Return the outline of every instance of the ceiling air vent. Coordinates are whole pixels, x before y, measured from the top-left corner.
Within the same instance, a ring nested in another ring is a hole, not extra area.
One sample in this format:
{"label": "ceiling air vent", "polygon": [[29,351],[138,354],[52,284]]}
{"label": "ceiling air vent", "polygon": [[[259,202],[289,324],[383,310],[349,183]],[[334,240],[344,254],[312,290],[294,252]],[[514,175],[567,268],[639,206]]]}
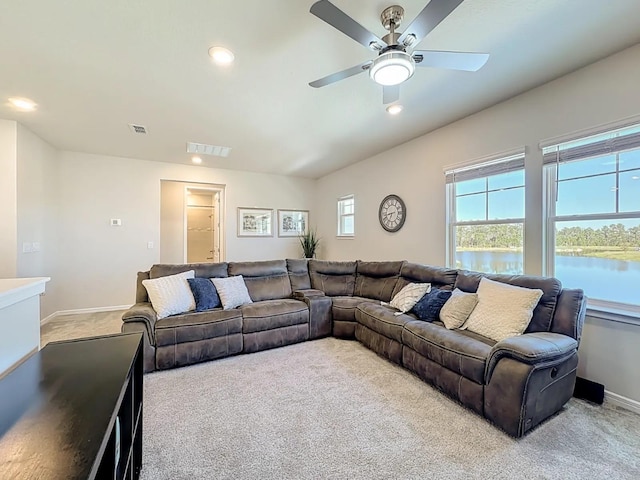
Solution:
{"label": "ceiling air vent", "polygon": [[228,157],[231,150],[231,147],[217,146],[197,143],[191,142],[187,142],[187,152],[190,153],[223,157]]}
{"label": "ceiling air vent", "polygon": [[146,127],[142,126],[142,125],[128,124],[129,127],[133,133],[138,134],[145,134],[148,132],[147,131]]}

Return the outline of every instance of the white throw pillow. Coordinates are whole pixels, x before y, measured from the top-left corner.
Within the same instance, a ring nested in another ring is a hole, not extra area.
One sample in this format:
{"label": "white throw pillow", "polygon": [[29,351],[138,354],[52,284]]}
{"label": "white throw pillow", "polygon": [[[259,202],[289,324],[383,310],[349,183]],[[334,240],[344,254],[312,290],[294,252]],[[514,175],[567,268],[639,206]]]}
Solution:
{"label": "white throw pillow", "polygon": [[475,293],[466,293],[457,288],[453,290],[452,294],[440,311],[439,317],[447,329],[459,329],[468,319],[478,302],[478,295]]}
{"label": "white throw pillow", "polygon": [[543,290],[524,288],[490,280],[483,277],[480,282],[477,292],[479,302],[462,328],[497,341],[514,336],[520,335],[525,331],[531,320],[535,308],[543,294]]}
{"label": "white throw pillow", "polygon": [[425,294],[430,292],[431,288],[431,283],[410,283],[404,287],[394,296],[389,305],[390,305],[400,311],[395,314],[398,315],[410,311],[415,305]]}
{"label": "white throw pillow", "polygon": [[152,306],[156,312],[159,319],[193,310],[195,309],[195,300],[187,279],[194,278],[194,270],[190,270],[179,274],[144,280],[141,282],[146,289]]}
{"label": "white throw pillow", "polygon": [[223,306],[223,310],[229,310],[242,305],[253,303],[251,299],[242,275],[222,278],[212,278],[211,280],[214,284]]}

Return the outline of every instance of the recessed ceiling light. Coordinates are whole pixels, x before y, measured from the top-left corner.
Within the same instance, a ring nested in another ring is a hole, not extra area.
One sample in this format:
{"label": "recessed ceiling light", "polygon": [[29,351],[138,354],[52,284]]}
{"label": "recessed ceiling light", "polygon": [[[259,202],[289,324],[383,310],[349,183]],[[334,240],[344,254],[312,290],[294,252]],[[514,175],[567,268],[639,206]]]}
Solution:
{"label": "recessed ceiling light", "polygon": [[386,108],[386,110],[389,114],[393,115],[397,115],[398,114],[403,110],[403,106],[399,104],[393,104]]}
{"label": "recessed ceiling light", "polygon": [[223,47],[218,46],[214,46],[209,49],[208,53],[216,64],[221,65],[228,65],[233,62],[235,57],[233,53],[229,50]]}
{"label": "recessed ceiling light", "polygon": [[16,108],[23,111],[31,111],[36,110],[37,104],[31,100],[26,98],[12,97],[8,99],[11,104]]}
{"label": "recessed ceiling light", "polygon": [[193,156],[195,157],[192,157],[192,162],[195,164],[201,164],[202,162],[202,161],[201,157],[197,156]]}

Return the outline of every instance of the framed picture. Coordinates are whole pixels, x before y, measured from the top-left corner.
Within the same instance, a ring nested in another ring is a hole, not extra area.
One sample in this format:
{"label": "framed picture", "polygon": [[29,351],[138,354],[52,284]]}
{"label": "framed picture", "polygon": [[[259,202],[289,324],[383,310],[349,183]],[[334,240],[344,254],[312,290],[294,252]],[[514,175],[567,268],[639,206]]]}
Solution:
{"label": "framed picture", "polygon": [[309,224],[309,212],[306,210],[278,210],[278,237],[296,237],[307,233]]}
{"label": "framed picture", "polygon": [[273,236],[272,224],[273,216],[273,209],[266,209],[243,207],[238,207],[238,237],[269,237]]}

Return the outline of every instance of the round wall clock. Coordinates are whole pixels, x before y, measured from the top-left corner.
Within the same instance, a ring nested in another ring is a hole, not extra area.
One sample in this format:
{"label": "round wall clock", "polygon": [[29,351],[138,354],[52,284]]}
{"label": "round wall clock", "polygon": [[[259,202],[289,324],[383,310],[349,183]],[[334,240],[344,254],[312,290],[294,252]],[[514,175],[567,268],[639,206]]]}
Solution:
{"label": "round wall clock", "polygon": [[406,207],[404,201],[397,195],[392,194],[385,197],[380,204],[379,211],[379,222],[384,229],[389,232],[398,232],[402,227],[406,219]]}

